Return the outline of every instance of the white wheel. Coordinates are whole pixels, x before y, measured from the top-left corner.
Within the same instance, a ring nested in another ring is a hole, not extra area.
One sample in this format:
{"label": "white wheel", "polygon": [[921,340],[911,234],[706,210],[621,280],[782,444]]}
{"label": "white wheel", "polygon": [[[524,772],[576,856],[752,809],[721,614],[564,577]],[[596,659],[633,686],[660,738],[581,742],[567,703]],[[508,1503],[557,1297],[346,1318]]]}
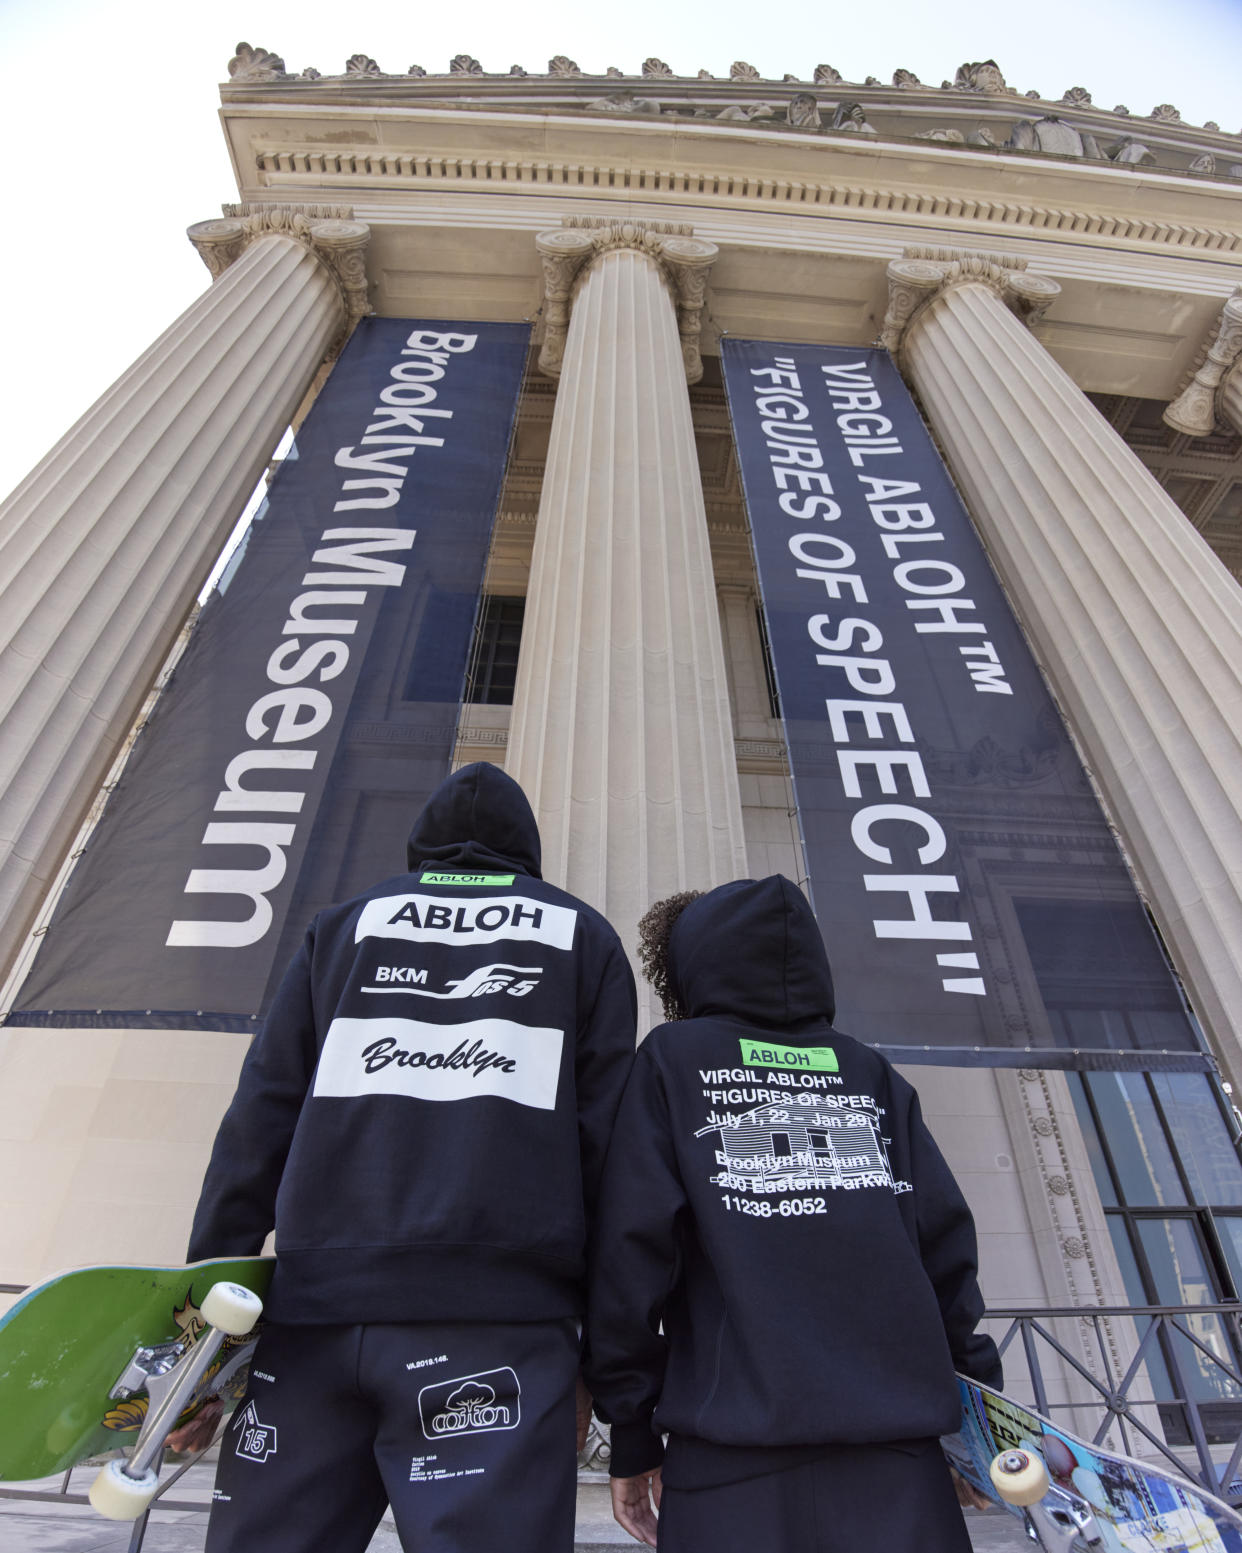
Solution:
{"label": "white wheel", "polygon": [[106,1464],[94,1481],[89,1491],[89,1501],[97,1512],[108,1519],[119,1521],[134,1520],[147,1509],[158,1487],[158,1473],[150,1468],[141,1477],[131,1477],[125,1469],[126,1463],[117,1458]]}
{"label": "white wheel", "polygon": [[1017,1506],[1027,1506],[1037,1502],[1048,1492],[1049,1480],[1045,1464],[1039,1456],[1024,1450],[1012,1449],[1000,1453],[994,1458],[990,1468],[991,1479],[1000,1497],[1007,1503]]}
{"label": "white wheel", "polygon": [[212,1287],[202,1301],[201,1310],[204,1321],[230,1336],[243,1336],[253,1328],[263,1311],[263,1302],[258,1296],[242,1286],[231,1282],[219,1282]]}

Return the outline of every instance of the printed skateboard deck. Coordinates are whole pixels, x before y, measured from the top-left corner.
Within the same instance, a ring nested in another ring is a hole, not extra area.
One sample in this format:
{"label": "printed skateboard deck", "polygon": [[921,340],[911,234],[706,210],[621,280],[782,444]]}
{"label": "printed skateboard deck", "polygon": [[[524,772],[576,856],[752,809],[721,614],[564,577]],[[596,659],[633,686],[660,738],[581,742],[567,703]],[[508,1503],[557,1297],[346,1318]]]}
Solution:
{"label": "printed skateboard deck", "polygon": [[[144,1377],[132,1374],[120,1385],[138,1350],[174,1345],[154,1361],[172,1364],[204,1331],[201,1303],[216,1283],[237,1284],[263,1297],[270,1281],[274,1258],[233,1258],[172,1267],[98,1266],[66,1272],[28,1291],[0,1320],[0,1480],[17,1481],[46,1477],[65,1470],[92,1455],[133,1445],[149,1410]],[[225,1338],[179,1417],[190,1417],[207,1395],[219,1393],[229,1410],[241,1397],[254,1337]]]}
{"label": "printed skateboard deck", "polygon": [[[1091,1445],[1008,1396],[958,1375],[963,1407],[960,1432],[941,1439],[949,1461],[969,1482],[1019,1518],[1028,1515],[1046,1553],[1086,1546],[1101,1553],[1242,1553],[1242,1515],[1195,1484],[1168,1469]],[[1049,1490],[1028,1512],[1002,1499],[989,1474],[994,1457],[1005,1452],[1023,1452],[1042,1461],[1047,1470]],[[1082,1538],[1081,1525],[1086,1514],[1094,1518],[1094,1531]]]}

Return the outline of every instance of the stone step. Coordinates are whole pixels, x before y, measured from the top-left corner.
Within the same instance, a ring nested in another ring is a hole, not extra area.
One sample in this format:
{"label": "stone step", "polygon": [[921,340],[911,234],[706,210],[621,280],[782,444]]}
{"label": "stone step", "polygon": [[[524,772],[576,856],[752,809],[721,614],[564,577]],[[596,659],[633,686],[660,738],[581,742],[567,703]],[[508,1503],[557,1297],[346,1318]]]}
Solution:
{"label": "stone step", "polygon": [[[130,1539],[130,1526],[100,1520],[86,1505],[0,1499],[0,1547],[7,1553],[125,1553]],[[613,1521],[606,1481],[579,1485],[575,1553],[618,1553],[619,1549],[637,1550],[640,1546]],[[144,1553],[202,1553],[207,1521],[204,1513],[158,1510],[153,1514],[144,1545]],[[1016,1518],[997,1512],[966,1512],[974,1553],[1029,1553],[1030,1547]],[[175,1488],[177,1500],[206,1502],[210,1491],[210,1470],[197,1466]],[[400,1543],[390,1517],[385,1517],[371,1542],[369,1553],[400,1553]],[[71,1491],[82,1494],[90,1482],[89,1475],[81,1471],[75,1473]],[[59,1478],[38,1486],[52,1492],[59,1488]],[[753,1553],[779,1553],[769,1547],[756,1548]],[[505,1553],[502,1548],[487,1553]]]}

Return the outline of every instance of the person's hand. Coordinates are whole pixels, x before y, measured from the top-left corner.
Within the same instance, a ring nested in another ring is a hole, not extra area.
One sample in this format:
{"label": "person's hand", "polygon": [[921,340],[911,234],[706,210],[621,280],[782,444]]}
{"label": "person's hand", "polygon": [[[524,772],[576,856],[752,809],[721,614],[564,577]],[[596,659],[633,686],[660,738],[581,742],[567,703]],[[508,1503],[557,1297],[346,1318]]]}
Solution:
{"label": "person's hand", "polygon": [[653,1548],[657,1546],[657,1512],[660,1506],[662,1491],[661,1469],[657,1467],[647,1472],[626,1478],[611,1478],[610,1483],[613,1513],[617,1522],[637,1540]]}
{"label": "person's hand", "polygon": [[593,1400],[580,1373],[576,1379],[576,1452],[581,1453],[585,1446],[591,1422]]}
{"label": "person's hand", "polygon": [[223,1415],[223,1404],[219,1396],[209,1396],[194,1417],[169,1434],[165,1443],[166,1449],[180,1453],[197,1453],[205,1450],[211,1445]]}
{"label": "person's hand", "polygon": [[950,1472],[959,1505],[965,1508],[988,1509],[993,1502],[987,1495],[965,1479],[956,1469],[950,1466]]}

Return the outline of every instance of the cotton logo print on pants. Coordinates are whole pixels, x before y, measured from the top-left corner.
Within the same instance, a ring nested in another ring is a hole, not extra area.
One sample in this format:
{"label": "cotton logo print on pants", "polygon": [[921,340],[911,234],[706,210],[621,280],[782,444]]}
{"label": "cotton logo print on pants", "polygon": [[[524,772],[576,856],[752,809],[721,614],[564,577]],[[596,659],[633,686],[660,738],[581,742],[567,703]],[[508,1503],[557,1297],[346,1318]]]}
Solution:
{"label": "cotton logo print on pants", "polygon": [[431,1442],[446,1438],[516,1428],[520,1420],[520,1384],[514,1369],[507,1367],[424,1387],[419,1393],[419,1410],[424,1435]]}

